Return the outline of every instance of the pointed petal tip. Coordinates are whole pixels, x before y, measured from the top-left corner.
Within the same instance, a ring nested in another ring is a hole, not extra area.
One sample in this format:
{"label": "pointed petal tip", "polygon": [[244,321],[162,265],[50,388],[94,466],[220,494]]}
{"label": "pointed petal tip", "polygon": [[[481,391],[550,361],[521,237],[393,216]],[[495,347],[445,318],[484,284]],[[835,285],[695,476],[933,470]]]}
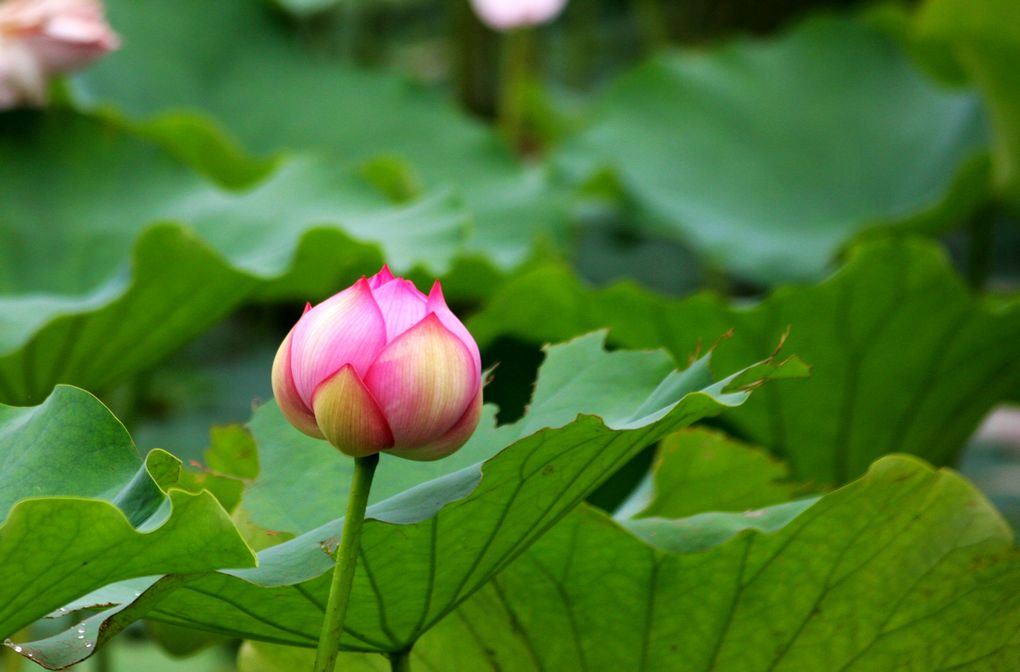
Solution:
{"label": "pointed petal tip", "polygon": [[430,292],[426,307],[430,315],[437,315],[445,327],[459,339],[471,353],[479,374],[481,373],[481,359],[477,344],[465,326],[447,306],[442,290],[441,283],[437,278]]}
{"label": "pointed petal tip", "polygon": [[427,327],[431,329],[439,329],[444,333],[456,339],[470,351],[470,348],[465,344],[459,334],[444,320],[442,315],[433,311],[429,311],[426,315],[415,327]]}
{"label": "pointed petal tip", "polygon": [[433,284],[428,295],[430,306],[434,300],[437,303],[445,306],[446,304],[440,279],[436,279]]}
{"label": "pointed petal tip", "polygon": [[345,454],[354,457],[364,457],[392,447],[394,442],[390,427],[378,404],[352,365],[347,364],[317,387],[313,396],[313,405],[318,426],[329,443]]}
{"label": "pointed petal tip", "polygon": [[395,277],[392,273],[387,263],[384,263],[380,270],[369,279],[370,286],[374,289],[379,287],[395,279]]}
{"label": "pointed petal tip", "polygon": [[378,307],[373,290],[371,279],[362,276],[349,288],[353,290],[362,298],[366,297],[374,303]]}
{"label": "pointed petal tip", "polygon": [[448,332],[450,331],[443,323],[439,316],[434,312],[429,312],[420,322],[419,324],[442,328],[443,330]]}

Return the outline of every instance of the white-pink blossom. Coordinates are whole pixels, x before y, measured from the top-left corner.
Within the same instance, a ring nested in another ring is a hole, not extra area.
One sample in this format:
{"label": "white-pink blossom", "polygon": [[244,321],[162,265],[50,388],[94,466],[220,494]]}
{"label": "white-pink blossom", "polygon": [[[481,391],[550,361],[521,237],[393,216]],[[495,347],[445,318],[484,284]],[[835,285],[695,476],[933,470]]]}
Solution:
{"label": "white-pink blossom", "polygon": [[0,0],[0,108],[7,108],[25,104],[38,105],[45,103],[49,80],[52,76],[72,71],[90,63],[118,46],[120,41],[105,20],[102,6],[98,0]]}
{"label": "white-pink blossom", "polygon": [[546,23],[557,17],[565,7],[567,0],[471,0],[474,11],[484,23],[495,30],[504,31]]}

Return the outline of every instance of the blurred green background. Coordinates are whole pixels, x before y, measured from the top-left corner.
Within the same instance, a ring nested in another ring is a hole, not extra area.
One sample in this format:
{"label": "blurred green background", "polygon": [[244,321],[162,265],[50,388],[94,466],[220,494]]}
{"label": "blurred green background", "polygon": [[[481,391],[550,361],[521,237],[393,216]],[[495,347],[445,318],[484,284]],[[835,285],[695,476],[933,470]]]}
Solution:
{"label": "blurred green background", "polygon": [[[39,404],[56,383],[74,383],[98,394],[128,426],[142,454],[158,446],[200,466],[212,426],[247,422],[254,404],[271,397],[268,373],[275,349],[306,300],[320,300],[386,260],[420,282],[441,275],[448,297],[481,341],[485,366],[500,365],[486,395],[507,422],[522,414],[546,343],[607,326],[613,346],[667,348],[680,363],[740,323],[718,357],[767,356],[789,325],[787,349],[817,368],[812,387],[780,393],[720,424],[788,460],[796,477],[821,491],[856,477],[885,450],[914,452],[938,464],[959,465],[1016,525],[1020,522],[1020,439],[1016,430],[1020,384],[1020,4],[1007,0],[930,0],[906,3],[834,1],[573,0],[550,25],[501,35],[480,24],[466,0],[106,0],[108,18],[124,45],[98,64],[55,86],[50,108],[0,113],[0,403]],[[196,640],[194,656],[186,639],[137,626],[76,670],[232,670],[236,643]],[[616,507],[648,470],[648,450],[591,498],[606,509]],[[990,409],[1003,406],[993,427],[973,435]],[[769,423],[777,413],[789,421],[781,431]],[[5,670],[20,669],[8,651]]]}

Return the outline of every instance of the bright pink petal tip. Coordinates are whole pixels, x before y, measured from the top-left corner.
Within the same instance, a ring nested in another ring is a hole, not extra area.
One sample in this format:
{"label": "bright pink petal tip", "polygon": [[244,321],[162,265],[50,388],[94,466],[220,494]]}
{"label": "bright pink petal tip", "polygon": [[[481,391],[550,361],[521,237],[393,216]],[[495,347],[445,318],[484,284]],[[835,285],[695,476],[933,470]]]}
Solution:
{"label": "bright pink petal tip", "polygon": [[448,330],[452,332],[464,345],[471,354],[478,375],[481,375],[481,363],[480,352],[474,339],[468,330],[447,306],[440,281],[436,280],[428,296],[426,308],[429,313],[434,313]]}
{"label": "bright pink petal tip", "polygon": [[375,289],[395,279],[388,265],[384,263],[381,269],[369,279],[370,288]]}

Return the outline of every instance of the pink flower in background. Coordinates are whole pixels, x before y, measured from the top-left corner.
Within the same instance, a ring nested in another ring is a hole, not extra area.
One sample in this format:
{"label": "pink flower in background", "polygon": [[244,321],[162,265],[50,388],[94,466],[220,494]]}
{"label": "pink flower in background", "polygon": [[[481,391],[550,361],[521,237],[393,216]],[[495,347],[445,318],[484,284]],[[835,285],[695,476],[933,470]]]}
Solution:
{"label": "pink flower in background", "polygon": [[503,31],[545,23],[555,18],[565,7],[567,0],[471,0],[474,11],[484,23],[495,30]]}
{"label": "pink flower in background", "polygon": [[8,40],[0,30],[0,110],[13,108],[23,104],[40,105],[46,103],[47,79],[31,51],[24,45],[16,41]]}
{"label": "pink flower in background", "polygon": [[82,67],[119,46],[118,38],[105,21],[102,5],[96,0],[0,0],[0,108],[8,108],[23,104],[40,105],[45,103],[49,77]]}
{"label": "pink flower in background", "polygon": [[324,438],[347,455],[359,457],[382,451],[415,460],[435,460],[450,454],[466,442],[479,422],[482,402],[481,362],[478,348],[470,333],[446,305],[438,280],[427,297],[408,280],[393,277],[386,265],[374,277],[359,282],[306,311],[279,347],[273,366],[272,379],[274,394],[283,413],[297,429],[313,437]]}

